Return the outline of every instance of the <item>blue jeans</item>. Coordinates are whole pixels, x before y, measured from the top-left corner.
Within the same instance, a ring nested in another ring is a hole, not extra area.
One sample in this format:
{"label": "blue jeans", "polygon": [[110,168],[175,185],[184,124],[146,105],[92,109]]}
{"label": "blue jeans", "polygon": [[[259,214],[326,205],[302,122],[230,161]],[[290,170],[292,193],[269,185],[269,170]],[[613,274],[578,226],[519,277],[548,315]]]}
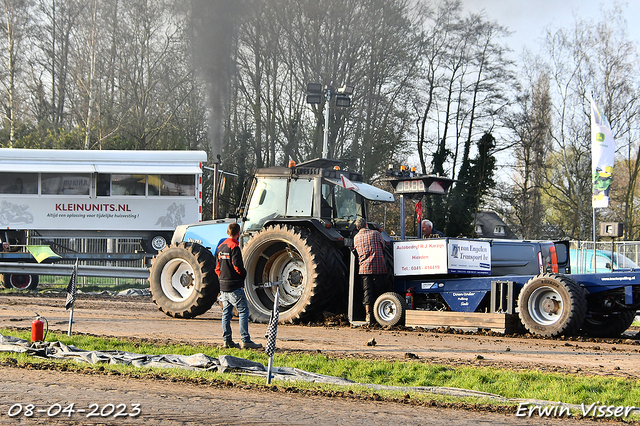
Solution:
{"label": "blue jeans", "polygon": [[244,288],[239,288],[232,292],[221,291],[221,299],[223,303],[222,320],[223,340],[226,342],[232,340],[231,319],[233,315],[233,307],[235,307],[239,315],[239,325],[242,342],[250,342],[251,340],[248,330],[248,306]]}

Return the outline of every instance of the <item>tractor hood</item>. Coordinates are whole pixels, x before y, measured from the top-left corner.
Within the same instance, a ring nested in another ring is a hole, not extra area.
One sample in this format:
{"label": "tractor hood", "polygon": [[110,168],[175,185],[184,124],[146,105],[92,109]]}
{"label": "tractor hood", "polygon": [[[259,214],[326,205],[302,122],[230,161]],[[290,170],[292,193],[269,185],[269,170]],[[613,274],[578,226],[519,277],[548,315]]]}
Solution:
{"label": "tractor hood", "polygon": [[366,199],[371,201],[386,202],[394,202],[395,200],[394,195],[377,187],[361,182],[353,182],[342,175],[340,179],[336,179],[326,178],[326,180],[334,184],[357,193]]}

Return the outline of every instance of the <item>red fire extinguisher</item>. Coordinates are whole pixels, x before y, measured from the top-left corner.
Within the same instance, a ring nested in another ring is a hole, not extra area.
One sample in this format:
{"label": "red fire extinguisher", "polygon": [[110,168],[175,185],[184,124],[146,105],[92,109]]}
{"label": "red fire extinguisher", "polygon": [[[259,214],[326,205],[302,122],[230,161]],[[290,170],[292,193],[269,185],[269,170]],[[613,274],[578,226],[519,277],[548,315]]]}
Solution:
{"label": "red fire extinguisher", "polygon": [[407,309],[413,309],[413,298],[414,296],[413,291],[413,287],[408,289],[405,295],[407,307]]}
{"label": "red fire extinguisher", "polygon": [[41,317],[36,313],[36,318],[31,324],[31,342],[43,341],[46,337],[46,332],[48,332],[48,322],[46,318],[42,318],[47,322],[47,329],[45,333],[44,326],[44,322],[40,320]]}

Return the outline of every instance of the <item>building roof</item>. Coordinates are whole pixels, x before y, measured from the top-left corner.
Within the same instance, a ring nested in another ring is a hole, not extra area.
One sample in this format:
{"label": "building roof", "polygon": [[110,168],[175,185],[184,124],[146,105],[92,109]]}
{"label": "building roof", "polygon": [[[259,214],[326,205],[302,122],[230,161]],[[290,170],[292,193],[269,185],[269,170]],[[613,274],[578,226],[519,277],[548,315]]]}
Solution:
{"label": "building roof", "polygon": [[517,237],[509,228],[506,224],[495,212],[489,211],[484,211],[477,213],[475,223],[476,237],[481,238],[508,239],[517,239]]}

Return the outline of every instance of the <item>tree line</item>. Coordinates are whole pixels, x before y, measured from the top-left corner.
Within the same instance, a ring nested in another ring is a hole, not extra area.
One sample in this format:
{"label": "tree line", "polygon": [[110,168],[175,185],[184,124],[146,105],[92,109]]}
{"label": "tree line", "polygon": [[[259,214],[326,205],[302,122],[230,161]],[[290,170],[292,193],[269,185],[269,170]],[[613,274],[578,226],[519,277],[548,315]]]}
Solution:
{"label": "tree line", "polygon": [[[384,187],[383,175],[389,165],[415,165],[419,172],[439,174],[459,180],[447,197],[424,198],[425,214],[450,236],[473,235],[473,216],[482,209],[497,210],[518,235],[525,238],[589,238],[592,222],[589,117],[590,92],[612,124],[618,147],[610,208],[596,211],[600,219],[624,221],[627,239],[638,237],[636,183],[638,172],[638,64],[635,44],[628,39],[623,9],[616,5],[596,21],[576,20],[573,26],[542,34],[538,53],[528,52],[517,60],[507,44],[508,29],[484,14],[464,12],[461,0],[248,0],[228,1],[128,0],[1,0],[5,12],[0,43],[2,123],[0,142],[1,147],[88,149],[205,149],[212,161],[220,155],[222,169],[238,175],[238,180],[225,186],[225,212],[232,212],[241,199],[243,181],[256,169],[321,157],[324,128],[323,105],[306,103],[307,83],[319,83],[337,88],[345,84],[355,87],[349,108],[331,107],[329,130],[329,157],[343,160],[346,168],[362,173],[366,180]],[[397,228],[399,218],[390,212],[385,218],[390,228]]]}

